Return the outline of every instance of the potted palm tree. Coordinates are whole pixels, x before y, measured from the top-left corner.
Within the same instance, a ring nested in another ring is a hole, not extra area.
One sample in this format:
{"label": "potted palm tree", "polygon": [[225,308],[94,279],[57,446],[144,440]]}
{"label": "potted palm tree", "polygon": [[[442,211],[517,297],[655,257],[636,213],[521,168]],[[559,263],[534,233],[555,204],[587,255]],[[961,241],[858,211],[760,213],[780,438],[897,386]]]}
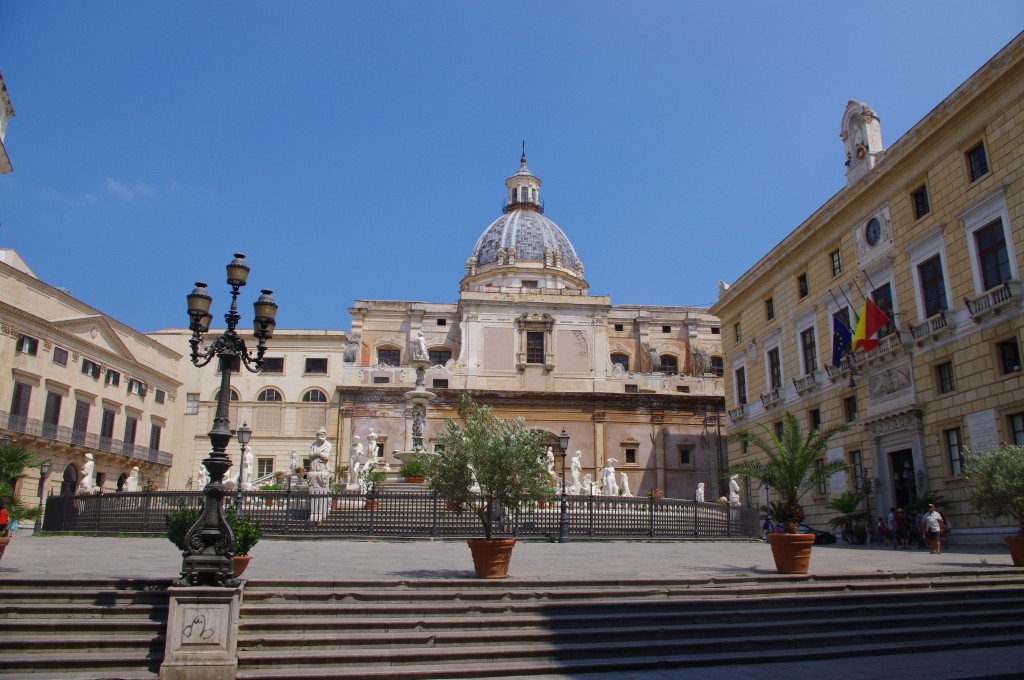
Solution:
{"label": "potted palm tree", "polygon": [[0,503],[8,514],[6,526],[0,527],[0,558],[10,542],[12,528],[20,523],[34,520],[38,515],[39,509],[26,506],[15,492],[13,486],[16,481],[25,477],[25,469],[38,466],[32,453],[20,446],[10,442],[0,443]]}
{"label": "potted palm tree", "polygon": [[826,505],[827,509],[840,513],[829,521],[830,526],[841,530],[845,527],[849,527],[849,534],[843,532],[843,538],[857,544],[863,544],[866,540],[865,522],[870,519],[865,511],[859,508],[865,496],[858,492],[845,492],[832,499]]}
{"label": "potted palm tree", "polygon": [[1004,537],[1015,567],[1024,567],[1024,447],[1010,444],[1000,444],[982,453],[967,451],[964,455],[964,475],[968,482],[968,497],[975,510],[980,514],[994,518],[1005,517],[1015,519],[1018,525],[1018,533]]}
{"label": "potted palm tree", "polygon": [[544,433],[527,428],[523,418],[503,419],[495,416],[491,407],[474,403],[469,394],[462,394],[457,404],[459,423],[449,416],[444,431],[436,440],[443,452],[427,461],[426,480],[431,491],[448,501],[456,512],[470,511],[480,519],[484,538],[468,540],[477,576],[481,578],[504,578],[507,574],[510,556],[516,540],[508,538],[495,538],[495,528],[503,514],[515,514],[530,503],[551,493],[550,480],[543,457]]}
{"label": "potted palm tree", "polygon": [[768,535],[768,541],[771,546],[777,569],[781,573],[807,573],[814,534],[797,534],[797,528],[805,516],[799,500],[823,479],[849,468],[849,464],[843,461],[823,461],[830,439],[849,429],[844,425],[810,432],[805,436],[795,415],[785,412],[781,439],[769,428],[763,425],[764,434],[745,432],[737,435],[738,440],[747,442],[766,454],[766,459],[741,461],[729,469],[727,474],[737,474],[756,479],[775,490],[781,498],[781,519],[784,533]]}

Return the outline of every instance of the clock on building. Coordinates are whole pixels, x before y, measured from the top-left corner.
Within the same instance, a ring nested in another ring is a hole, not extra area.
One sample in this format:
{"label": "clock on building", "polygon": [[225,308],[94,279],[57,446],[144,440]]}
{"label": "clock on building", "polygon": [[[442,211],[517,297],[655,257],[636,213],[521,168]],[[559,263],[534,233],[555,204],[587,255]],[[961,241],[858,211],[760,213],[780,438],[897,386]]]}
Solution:
{"label": "clock on building", "polygon": [[881,228],[880,221],[876,218],[872,218],[865,227],[865,237],[869,246],[875,246],[881,238]]}

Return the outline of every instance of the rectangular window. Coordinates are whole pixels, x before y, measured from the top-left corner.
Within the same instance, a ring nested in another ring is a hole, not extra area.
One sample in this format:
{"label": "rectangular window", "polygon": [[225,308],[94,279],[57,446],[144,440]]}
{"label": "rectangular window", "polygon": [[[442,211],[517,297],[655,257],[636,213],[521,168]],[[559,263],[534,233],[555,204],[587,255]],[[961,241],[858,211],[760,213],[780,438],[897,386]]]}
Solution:
{"label": "rectangular window", "polygon": [[781,385],[782,381],[779,348],[775,347],[767,352],[768,378],[768,386],[770,390],[778,389]]}
{"label": "rectangular window", "polygon": [[[328,371],[328,362],[327,358],[306,358],[304,366],[304,374],[311,375],[327,375]],[[395,363],[390,365],[398,365],[397,358]]]}
{"label": "rectangular window", "polygon": [[190,415],[198,414],[199,410],[199,393],[187,393],[186,400],[186,409],[185,414]]}
{"label": "rectangular window", "polygon": [[742,339],[741,323],[735,323],[734,328],[735,342],[740,342]]}
{"label": "rectangular window", "polygon": [[835,277],[842,273],[842,267],[841,254],[839,248],[831,253],[830,257],[831,261],[832,276]]}
{"label": "rectangular window", "polygon": [[671,326],[669,325],[663,325],[662,328],[662,333],[667,333],[665,334],[671,333]]}
{"label": "rectangular window", "polygon": [[613,329],[617,332],[622,332],[624,329],[624,325],[622,324],[615,324]]}
{"label": "rectangular window", "polygon": [[872,297],[874,302],[886,315],[891,320],[887,324],[880,329],[877,336],[880,339],[896,332],[895,317],[893,313],[893,304],[891,286],[887,283],[872,292]]}
{"label": "rectangular window", "polygon": [[104,409],[102,414],[101,429],[100,434],[101,438],[112,439],[113,436],[116,414],[113,410],[108,409]]}
{"label": "rectangular window", "polygon": [[436,321],[436,325],[439,326],[446,326],[447,322],[447,318],[438,318]]}
{"label": "rectangular window", "polygon": [[1009,416],[1008,421],[1011,443],[1015,444],[1019,446],[1024,446],[1024,413],[1017,413]]}
{"label": "rectangular window", "polygon": [[154,451],[160,451],[160,443],[162,432],[162,426],[155,423],[151,425],[151,431],[149,444],[149,448]]}
{"label": "rectangular window", "polygon": [[930,207],[926,185],[921,187],[911,193],[911,199],[913,207],[913,211],[915,219],[919,219],[930,213]]}
{"label": "rectangular window", "polygon": [[998,219],[990,224],[974,232],[980,271],[984,290],[988,291],[1011,279],[1009,259],[1003,227],[1002,220]]}
{"label": "rectangular window", "polygon": [[128,393],[136,396],[145,397],[146,393],[146,389],[145,384],[141,381],[133,378],[129,378],[127,387]]}
{"label": "rectangular window", "polygon": [[692,451],[692,447],[687,447],[679,446],[679,464],[682,466],[690,466],[693,464]]}
{"label": "rectangular window", "polygon": [[677,392],[684,393],[689,393],[690,391],[690,387],[688,386],[682,385],[684,386],[677,386]]}
{"label": "rectangular window", "polygon": [[971,149],[966,154],[966,158],[968,166],[970,181],[974,182],[989,172],[986,153],[983,141]]}
{"label": "rectangular window", "polygon": [[630,465],[637,465],[637,448],[624,448],[624,463]]}
{"label": "rectangular window", "polygon": [[447,389],[449,387],[449,383],[448,379],[433,379],[432,387],[435,388]]}
{"label": "rectangular window", "polygon": [[[44,413],[44,425],[49,426],[53,431],[59,425],[59,421],[63,395],[50,391],[47,394],[47,400]],[[48,436],[56,433],[54,432],[48,433]]]}
{"label": "rectangular window", "polygon": [[544,364],[544,332],[527,332],[526,362],[532,364]]}
{"label": "rectangular window", "polygon": [[861,451],[854,451],[850,453],[851,475],[852,473],[855,488],[859,488],[864,473]]}
{"label": "rectangular window", "polygon": [[38,352],[38,339],[22,334],[18,336],[16,344],[16,351],[19,353],[23,353],[32,356],[36,356]]}
{"label": "rectangular window", "polygon": [[749,441],[745,440],[741,440],[741,454],[745,454],[749,453]]}
{"label": "rectangular window", "polygon": [[538,280],[521,280],[521,287],[529,289],[538,289]]}
{"label": "rectangular window", "polygon": [[159,404],[164,404],[165,402],[166,394],[164,390],[158,388],[155,390],[154,397],[154,401]]}
{"label": "rectangular window", "polygon": [[797,276],[798,294],[799,298],[806,298],[809,294],[808,279],[806,273],[803,273]]}
{"label": "rectangular window", "polygon": [[743,405],[747,403],[747,391],[745,379],[745,368],[741,368],[735,370],[735,383],[737,402],[738,404]]}
{"label": "rectangular window", "polygon": [[625,384],[624,389],[625,393],[639,393],[639,389],[637,384]]}
{"label": "rectangular window", "polygon": [[769,297],[765,302],[765,312],[766,320],[770,321],[774,319],[775,317],[774,303],[773,298]]}
{"label": "rectangular window", "polygon": [[783,439],[784,427],[783,422],[779,421],[774,424],[774,429],[776,436],[780,441]]}
{"label": "rectangular window", "polygon": [[819,477],[817,485],[817,491],[819,495],[825,495],[827,491],[826,483],[828,479],[821,475],[824,468],[824,459],[818,459],[815,463],[816,470],[818,473]]}
{"label": "rectangular window", "polygon": [[628,355],[617,353],[611,355],[611,362],[613,366],[621,366],[623,371],[629,371],[629,359]]}
{"label": "rectangular window", "polygon": [[711,359],[711,374],[717,377],[722,377],[724,374],[724,363],[722,357],[714,356]]}
{"label": "rectangular window", "polygon": [[377,349],[378,360],[378,364],[390,366],[400,366],[400,350],[394,349]]}
{"label": "rectangular window", "polygon": [[844,398],[844,408],[846,420],[848,422],[853,422],[857,420],[858,414],[858,408],[856,395]]}
{"label": "rectangular window", "polygon": [[711,334],[714,335],[718,335],[722,332],[721,331],[720,327],[716,326],[712,326],[711,329]]}
{"label": "rectangular window", "polygon": [[384,376],[376,376],[372,379],[374,384],[386,384],[390,383],[390,377]]}
{"label": "rectangular window", "polygon": [[960,428],[954,428],[943,431],[943,437],[950,463],[950,471],[952,475],[957,476],[962,474],[963,461],[962,458],[962,444]]}
{"label": "rectangular window", "polygon": [[800,337],[804,370],[804,374],[808,375],[817,370],[816,344],[815,337],[815,329],[812,327],[801,332]]}
{"label": "rectangular window", "polygon": [[257,459],[257,479],[271,475],[274,471],[274,459],[269,457]]}
{"label": "rectangular window", "polygon": [[999,363],[1002,374],[1008,374],[1021,371],[1021,363],[1019,347],[1016,340],[1014,339],[997,343],[997,351],[999,359]]}
{"label": "rectangular window", "polygon": [[955,391],[954,371],[952,362],[945,362],[936,367],[938,391],[943,394]]}
{"label": "rectangular window", "polygon": [[32,386],[26,383],[16,381],[15,383],[11,406],[11,416],[23,419],[27,418],[31,395]]}
{"label": "rectangular window", "polygon": [[67,366],[69,357],[69,354],[67,350],[59,347],[55,347],[53,353],[53,363],[63,366]]}
{"label": "rectangular window", "polygon": [[934,316],[948,308],[941,259],[940,255],[936,254],[918,266],[921,290],[924,298],[925,316],[927,318]]}
{"label": "rectangular window", "polygon": [[119,386],[120,382],[120,373],[111,369],[107,369],[104,378],[104,384],[115,387]]}
{"label": "rectangular window", "polygon": [[81,373],[95,379],[99,378],[101,371],[100,366],[96,363],[88,359],[83,359]]}
{"label": "rectangular window", "polygon": [[87,402],[77,400],[72,433],[72,442],[78,444],[83,443],[88,429],[88,423],[91,405]]}
{"label": "rectangular window", "polygon": [[261,369],[261,373],[266,374],[284,374],[284,357],[264,357],[264,363]]}
{"label": "rectangular window", "polygon": [[820,409],[815,408],[809,411],[809,423],[811,431],[817,431],[821,429],[821,416]]}
{"label": "rectangular window", "polygon": [[429,350],[428,355],[430,360],[433,365],[445,365],[451,358],[451,350]]}
{"label": "rectangular window", "polygon": [[124,443],[130,445],[134,445],[137,433],[138,419],[128,415],[125,420]]}

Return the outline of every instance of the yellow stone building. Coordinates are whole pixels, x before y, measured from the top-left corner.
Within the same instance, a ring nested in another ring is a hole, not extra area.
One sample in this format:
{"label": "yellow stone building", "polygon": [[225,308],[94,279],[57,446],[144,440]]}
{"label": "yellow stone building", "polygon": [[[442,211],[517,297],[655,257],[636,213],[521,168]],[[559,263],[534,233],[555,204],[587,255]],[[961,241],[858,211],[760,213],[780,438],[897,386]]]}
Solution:
{"label": "yellow stone building", "polygon": [[[875,517],[924,495],[943,496],[957,541],[987,541],[1008,530],[974,514],[966,500],[961,458],[964,448],[984,449],[998,442],[1024,443],[1024,381],[1021,360],[1024,318],[1020,280],[1024,257],[1024,34],[1017,37],[891,146],[883,147],[879,118],[867,104],[850,101],[840,127],[848,183],[730,286],[721,283],[719,301],[710,309],[722,322],[729,433],[778,427],[786,410],[798,416],[805,428],[850,423],[850,431],[834,440],[828,458],[841,457],[854,466],[849,473],[836,475],[806,498],[807,524],[823,527],[831,516],[824,504],[844,491],[869,488],[871,509]],[[892,319],[879,333],[880,343],[871,352],[857,351],[833,367],[832,344],[834,316],[853,326],[866,295]],[[732,441],[727,448],[731,463],[758,454]]]}

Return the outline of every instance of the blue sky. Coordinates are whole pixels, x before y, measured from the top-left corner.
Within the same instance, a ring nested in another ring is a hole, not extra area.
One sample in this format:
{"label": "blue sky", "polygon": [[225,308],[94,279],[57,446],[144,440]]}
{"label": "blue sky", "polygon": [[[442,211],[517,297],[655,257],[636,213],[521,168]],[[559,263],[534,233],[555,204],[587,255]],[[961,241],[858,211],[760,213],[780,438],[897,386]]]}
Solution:
{"label": "blue sky", "polygon": [[613,304],[711,304],[717,297],[717,280],[733,281],[845,184],[839,123],[848,99],[865,101],[879,114],[885,145],[891,145],[1024,27],[1024,2],[917,2],[416,2],[47,2],[0,0],[0,63],[16,112],[5,141],[15,172],[0,177],[0,247],[15,247],[42,279],[142,331],[186,326],[185,298],[195,280],[209,281],[217,316],[227,310],[224,267],[236,250],[246,253],[253,272],[242,299],[247,324],[258,288],[272,288],[279,304],[279,327],[350,329],[347,309],[356,298],[456,302],[465,260],[482,230],[500,214],[505,179],[516,171],[522,139],[551,218],[566,232],[584,263],[591,293],[611,295]]}

